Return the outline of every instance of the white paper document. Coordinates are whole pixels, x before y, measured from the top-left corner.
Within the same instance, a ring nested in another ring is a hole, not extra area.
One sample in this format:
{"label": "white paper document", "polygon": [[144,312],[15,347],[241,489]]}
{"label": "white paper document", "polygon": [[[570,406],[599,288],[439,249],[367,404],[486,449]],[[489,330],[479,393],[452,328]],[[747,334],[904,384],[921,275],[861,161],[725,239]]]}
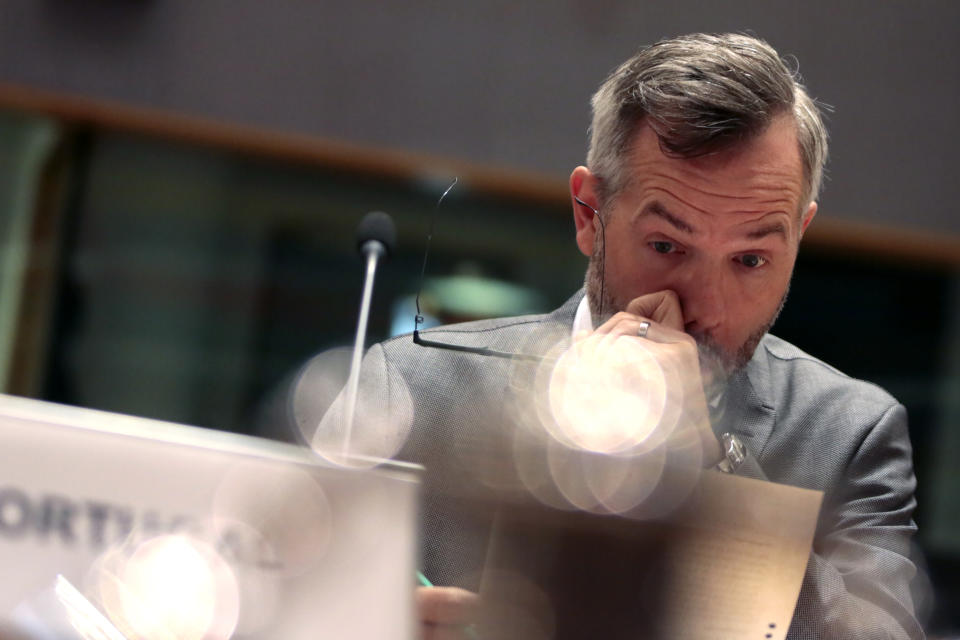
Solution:
{"label": "white paper document", "polygon": [[490,610],[483,638],[539,637],[531,629],[553,640],[574,640],[585,637],[601,637],[607,640],[632,640],[639,638],[666,640],[785,639],[808,561],[822,496],[819,492],[707,471],[685,503],[671,514],[653,519],[562,511],[539,505],[501,504],[496,510],[494,531],[481,593]]}
{"label": "white paper document", "polygon": [[702,476],[699,492],[672,521],[679,525],[675,529],[676,543],[669,547],[664,602],[663,637],[717,640],[751,638],[785,638],[798,597],[810,552],[822,497],[821,492],[712,472]]}

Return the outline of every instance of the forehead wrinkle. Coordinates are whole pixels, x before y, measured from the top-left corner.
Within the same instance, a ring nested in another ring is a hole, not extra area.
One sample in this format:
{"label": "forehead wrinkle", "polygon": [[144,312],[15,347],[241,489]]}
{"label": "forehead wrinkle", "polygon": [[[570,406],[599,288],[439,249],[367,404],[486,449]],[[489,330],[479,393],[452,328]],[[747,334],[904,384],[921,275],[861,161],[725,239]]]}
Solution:
{"label": "forehead wrinkle", "polygon": [[[662,193],[698,214],[711,218],[719,213],[715,208],[707,209],[697,205],[677,193],[680,189],[674,190],[655,184],[644,184],[651,179],[647,176],[636,176],[631,187],[642,187],[645,192],[642,202],[646,203],[636,210],[632,218],[632,224],[642,218],[650,204],[651,200],[667,214],[658,216],[669,222],[675,227],[693,233],[697,233],[690,224],[669,210],[663,199],[657,199],[653,194]],[[794,198],[789,197],[793,194],[780,192],[776,196],[758,200],[750,196],[728,196],[717,194],[718,199],[745,205],[747,200],[751,201],[752,207],[741,206],[733,207],[726,212],[733,215],[742,215],[761,216],[757,219],[745,221],[737,224],[755,223],[767,216],[781,214],[789,217],[794,209],[802,211],[802,207],[794,205]],[[670,176],[661,176],[683,187],[687,184]],[[708,194],[709,192],[694,190]]]}
{"label": "forehead wrinkle", "polygon": [[[641,123],[632,136],[625,159],[627,177],[618,190],[634,182],[634,178],[654,174],[659,171],[678,175],[684,184],[707,195],[726,198],[746,198],[750,197],[717,193],[710,187],[723,189],[728,184],[739,185],[738,191],[785,190],[798,200],[802,200],[809,186],[803,162],[795,120],[791,112],[787,111],[773,119],[764,130],[746,140],[713,153],[692,157],[678,157],[665,153],[655,132],[647,123]],[[708,188],[697,188],[693,183],[700,183]]]}
{"label": "forehead wrinkle", "polygon": [[[775,211],[757,210],[740,210],[729,212],[735,215],[761,215],[756,219],[746,220],[735,225],[735,230],[731,230],[730,236],[741,237],[750,240],[758,240],[771,235],[779,236],[783,241],[787,241],[789,236],[790,218],[786,211],[780,210]],[[685,220],[672,213],[667,206],[661,200],[653,199],[638,209],[631,218],[631,224],[635,224],[640,220],[646,217],[653,216],[664,220],[676,229],[691,235],[696,235],[700,232]],[[695,206],[667,190],[653,187],[650,191],[660,191],[675,199],[684,205],[706,216],[711,216],[711,213]],[[772,217],[776,219],[769,222],[764,222]],[[743,231],[743,227],[752,227]],[[787,223],[782,219],[787,218]]]}
{"label": "forehead wrinkle", "polygon": [[[669,174],[657,171],[651,171],[645,172],[641,170],[644,165],[654,163],[639,163],[627,183],[625,189],[640,187],[651,180],[660,179],[678,186],[683,189],[692,191],[707,197],[711,197],[731,201],[755,201],[759,204],[782,202],[792,205],[793,199],[798,199],[802,191],[802,185],[796,184],[789,180],[784,181],[768,178],[746,186],[743,190],[752,192],[747,195],[717,192],[695,184],[699,181],[718,183],[724,180],[710,180],[706,178],[696,176],[694,172],[683,171],[695,179],[687,181]],[[784,172],[783,177],[790,177],[790,173]]]}
{"label": "forehead wrinkle", "polygon": [[781,214],[788,215],[793,203],[786,199],[779,199],[756,203],[760,208],[749,208],[731,210],[730,213],[736,215],[745,215],[760,216],[753,220],[747,221],[741,224],[748,224],[762,220],[765,216]]}
{"label": "forehead wrinkle", "polygon": [[767,205],[765,206],[773,205],[777,205],[782,203],[789,205],[791,204],[790,199],[785,197],[778,197],[765,200],[761,200],[756,203],[759,205]]}
{"label": "forehead wrinkle", "polygon": [[[674,226],[690,233],[696,233],[691,224],[670,211],[669,207],[660,199],[644,199],[648,202],[637,209],[633,217],[633,222],[647,215],[655,215],[669,222]],[[654,193],[658,192],[663,193],[690,209],[700,214],[711,218],[715,217],[716,212],[699,207],[667,189],[659,187],[650,187],[649,192]],[[734,215],[762,215],[759,219],[745,221],[737,224],[739,225],[755,223],[767,216],[781,214],[787,215],[785,211],[780,210],[772,211],[765,209],[738,209],[728,212]]]}
{"label": "forehead wrinkle", "polygon": [[[652,198],[644,198],[645,203],[634,213],[633,222],[649,215],[657,216],[669,222],[674,226],[690,233],[695,233],[694,229],[689,223],[670,211],[662,199]],[[696,206],[666,189],[659,187],[650,187],[649,193],[663,193],[690,209],[705,216],[710,216],[711,212]]]}

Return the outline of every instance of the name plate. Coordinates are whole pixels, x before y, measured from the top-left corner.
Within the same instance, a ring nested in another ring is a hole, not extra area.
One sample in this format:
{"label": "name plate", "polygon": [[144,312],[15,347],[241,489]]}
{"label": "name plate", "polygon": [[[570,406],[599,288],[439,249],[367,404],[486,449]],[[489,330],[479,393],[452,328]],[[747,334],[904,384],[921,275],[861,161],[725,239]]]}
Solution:
{"label": "name plate", "polygon": [[413,608],[419,475],[417,467],[394,464],[374,470],[341,469],[326,465],[302,448],[244,436],[0,395],[0,564],[5,578],[0,582],[0,638],[87,637],[79,627],[106,629],[97,637],[258,638],[413,638],[415,619]]}

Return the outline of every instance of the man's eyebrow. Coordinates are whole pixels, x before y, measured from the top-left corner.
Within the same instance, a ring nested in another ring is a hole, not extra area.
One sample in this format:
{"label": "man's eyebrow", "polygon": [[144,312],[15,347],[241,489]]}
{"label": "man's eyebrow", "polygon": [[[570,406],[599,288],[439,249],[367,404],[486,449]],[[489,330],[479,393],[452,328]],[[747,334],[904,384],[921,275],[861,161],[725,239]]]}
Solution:
{"label": "man's eyebrow", "polygon": [[778,221],[764,225],[760,227],[752,229],[745,234],[746,239],[757,240],[772,235],[777,235],[781,236],[783,240],[787,241],[787,230],[783,222]]}
{"label": "man's eyebrow", "polygon": [[640,217],[651,215],[659,217],[663,219],[677,229],[685,233],[694,234],[694,229],[689,224],[669,212],[663,204],[657,201],[654,201],[644,207],[640,214]]}

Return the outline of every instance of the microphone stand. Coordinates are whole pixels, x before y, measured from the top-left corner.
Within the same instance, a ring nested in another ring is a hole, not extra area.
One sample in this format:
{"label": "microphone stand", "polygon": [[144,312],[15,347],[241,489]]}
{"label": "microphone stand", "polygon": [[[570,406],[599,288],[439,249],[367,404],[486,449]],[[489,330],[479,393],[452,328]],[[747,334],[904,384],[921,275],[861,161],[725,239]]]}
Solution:
{"label": "microphone stand", "polygon": [[381,258],[386,259],[394,249],[396,240],[396,231],[392,219],[386,213],[374,211],[364,217],[357,229],[358,247],[366,262],[364,282],[359,315],[347,385],[343,417],[344,423],[344,433],[342,451],[344,465],[349,454],[351,440],[356,411],[360,369],[370,310],[373,287],[377,265]]}
{"label": "microphone stand", "polygon": [[376,269],[378,261],[385,253],[385,249],[382,243],[376,240],[369,240],[363,244],[361,251],[366,258],[366,267],[357,328],[354,344],[347,387],[346,404],[344,415],[345,429],[342,454],[345,460],[348,455],[357,400],[360,367],[366,334]]}

